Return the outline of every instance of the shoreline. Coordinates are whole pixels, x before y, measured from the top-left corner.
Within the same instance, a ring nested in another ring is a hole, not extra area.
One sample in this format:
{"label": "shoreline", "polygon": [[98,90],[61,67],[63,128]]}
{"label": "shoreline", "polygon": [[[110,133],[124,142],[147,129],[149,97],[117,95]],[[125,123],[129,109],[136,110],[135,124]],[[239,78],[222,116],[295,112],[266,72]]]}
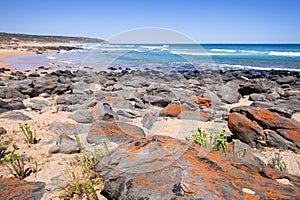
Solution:
{"label": "shoreline", "polygon": [[18,50],[20,49],[15,50],[5,49],[0,49],[0,68],[3,68],[11,66],[11,63],[8,62],[4,62],[3,59],[15,56],[30,55],[34,54],[36,53],[32,51],[28,51],[23,49]]}

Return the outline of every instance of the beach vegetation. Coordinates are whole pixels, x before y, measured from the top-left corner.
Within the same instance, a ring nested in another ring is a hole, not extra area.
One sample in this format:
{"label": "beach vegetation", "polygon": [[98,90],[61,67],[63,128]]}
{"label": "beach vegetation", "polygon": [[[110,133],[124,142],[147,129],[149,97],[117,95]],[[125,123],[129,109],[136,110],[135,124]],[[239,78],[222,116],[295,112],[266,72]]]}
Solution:
{"label": "beach vegetation", "polygon": [[[198,127],[197,131],[192,134],[192,136],[188,136],[187,135],[186,140],[190,141],[205,148],[211,149],[217,152],[221,152],[225,155],[227,155],[230,151],[229,152],[229,147],[228,136],[225,135],[225,130],[219,131],[213,133],[209,133],[209,134],[204,130]],[[231,151],[232,155],[241,157],[245,157],[247,151],[248,150],[244,149],[240,152],[236,152],[236,140],[232,139],[231,146]]]}
{"label": "beach vegetation", "polygon": [[[25,178],[31,174],[32,173],[34,173],[38,171],[38,166],[39,164],[35,161],[34,161],[32,157],[26,157],[26,156],[12,150],[13,151],[9,151],[2,159],[1,157],[1,162],[3,163],[5,167],[7,167],[11,174],[15,176],[17,178],[21,180]],[[27,167],[27,165],[33,164],[31,163],[35,163],[31,166]]]}
{"label": "beach vegetation", "polygon": [[24,140],[28,145],[31,144],[35,144],[40,140],[37,140],[36,135],[36,129],[31,130],[31,128],[29,124],[27,123],[23,124],[19,124],[19,128],[21,129],[24,136]]}
{"label": "beach vegetation", "polygon": [[67,199],[79,199],[98,200],[99,198],[97,192],[101,191],[104,185],[103,181],[99,175],[91,169],[92,165],[96,164],[97,160],[109,153],[108,152],[108,146],[105,138],[101,141],[103,142],[104,149],[99,148],[92,151],[82,151],[80,155],[76,155],[73,162],[71,164],[71,168],[69,174],[68,182],[67,186],[62,186],[55,184],[53,184],[57,186],[63,190],[61,194],[57,196],[52,198]]}
{"label": "beach vegetation", "polygon": [[285,162],[283,161],[278,152],[277,151],[274,155],[274,157],[272,159],[272,165],[271,165],[276,171],[283,172],[283,173],[287,171],[287,167]]}

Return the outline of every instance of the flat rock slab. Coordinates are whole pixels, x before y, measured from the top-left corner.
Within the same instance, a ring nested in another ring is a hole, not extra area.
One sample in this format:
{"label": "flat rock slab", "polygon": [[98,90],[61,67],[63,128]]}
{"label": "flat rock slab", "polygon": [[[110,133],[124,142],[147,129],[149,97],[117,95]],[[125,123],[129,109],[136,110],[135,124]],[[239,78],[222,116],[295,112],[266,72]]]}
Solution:
{"label": "flat rock slab", "polygon": [[20,112],[14,111],[11,111],[3,113],[0,115],[0,118],[15,120],[27,121],[32,119],[32,118]]}
{"label": "flat rock slab", "polygon": [[[123,144],[106,156],[102,158],[92,167],[104,180],[105,185],[101,193],[108,199],[147,199],[151,200],[160,199],[295,199],[299,198],[300,193],[300,178],[295,176],[280,173],[268,167],[263,167],[258,163],[249,163],[245,160],[237,157],[225,156],[217,152],[213,152],[203,148],[188,141],[180,140],[167,136],[154,135],[146,138],[137,139]],[[276,181],[276,179],[288,179],[290,184],[283,184]]]}
{"label": "flat rock slab", "polygon": [[45,183],[41,182],[27,182],[23,180],[14,179],[10,178],[4,178],[0,177],[0,199],[6,200],[10,199],[17,200],[37,200],[41,199],[44,193]]}
{"label": "flat rock slab", "polygon": [[52,122],[54,123],[50,124],[50,128],[49,126],[50,131],[59,134],[74,135],[79,134],[86,134],[89,132],[90,126],[91,125],[85,124],[72,123],[64,122]]}
{"label": "flat rock slab", "polygon": [[87,138],[88,143],[93,143],[102,144],[102,139],[106,138],[107,139],[112,142],[114,142],[118,144],[122,143],[127,142],[134,139],[145,137],[145,135],[144,131],[140,127],[122,122],[116,121],[97,121],[92,124],[89,132]]}

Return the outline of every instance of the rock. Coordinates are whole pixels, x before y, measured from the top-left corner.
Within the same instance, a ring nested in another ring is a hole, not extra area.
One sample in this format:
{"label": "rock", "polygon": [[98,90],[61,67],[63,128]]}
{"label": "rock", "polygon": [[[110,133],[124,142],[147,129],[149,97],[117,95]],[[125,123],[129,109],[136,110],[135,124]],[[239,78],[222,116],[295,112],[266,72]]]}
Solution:
{"label": "rock", "polygon": [[1,127],[0,128],[0,135],[2,135],[7,134],[7,130],[5,128]]}
{"label": "rock", "polygon": [[220,97],[223,102],[231,104],[236,103],[238,103],[241,96],[238,91],[238,87],[237,87],[240,83],[240,81],[236,80],[228,82],[224,85],[220,84],[217,85],[217,89],[216,94]]}
{"label": "rock", "polygon": [[49,154],[57,153],[70,154],[75,153],[79,153],[81,150],[82,149],[81,144],[77,144],[79,143],[74,139],[64,134],[61,134],[58,138],[56,142],[56,145],[51,147],[50,148],[48,151]]}
{"label": "rock", "polygon": [[271,112],[270,110],[250,109],[240,109],[240,113],[233,113],[229,114],[228,121],[228,126],[231,131],[237,138],[253,147],[267,146],[281,148],[290,149],[299,152],[300,150],[300,122],[292,119],[286,118],[281,116],[277,113]]}
{"label": "rock", "polygon": [[254,102],[250,105],[251,107],[264,108],[270,108],[275,106],[274,103],[270,102],[260,101],[256,101]]}
{"label": "rock", "polygon": [[53,76],[41,76],[36,79],[34,83],[35,88],[37,88],[39,94],[43,93],[47,93],[51,94],[53,89],[57,87],[57,84],[58,78]]}
{"label": "rock", "polygon": [[151,129],[153,125],[159,116],[159,113],[157,112],[155,113],[151,112],[147,112],[144,116],[141,122],[142,122],[143,126],[144,127],[148,129]]}
{"label": "rock", "polygon": [[10,112],[7,112],[3,114],[0,115],[0,118],[15,120],[19,120],[24,121],[32,120],[32,118],[20,112],[12,111],[8,111]]}
{"label": "rock", "polygon": [[266,96],[263,94],[262,94],[253,93],[249,95],[249,100],[254,101],[266,101]]}
{"label": "rock", "polygon": [[[270,168],[262,166],[257,162],[249,163],[245,160],[237,157],[225,156],[217,152],[213,152],[187,141],[175,139],[168,136],[163,136],[156,135],[145,138],[137,139],[123,144],[106,156],[102,158],[91,168],[104,179],[104,187],[101,193],[108,199],[185,199],[261,199],[296,199],[300,194],[300,179],[295,176],[280,173]],[[285,178],[289,180],[292,185],[286,184],[280,184],[275,180]]]}
{"label": "rock", "polygon": [[268,109],[269,110],[273,112],[275,112],[285,117],[289,118],[293,117],[292,116],[295,112],[294,110],[289,108],[284,105],[278,105],[274,106]]}
{"label": "rock", "polygon": [[54,133],[61,134],[63,133],[67,135],[88,134],[90,127],[90,125],[86,124],[79,124],[64,122],[54,122],[50,124],[49,130]]}
{"label": "rock", "polygon": [[69,117],[79,123],[92,123],[93,121],[93,116],[92,112],[86,109],[80,109],[75,111],[69,116]]}
{"label": "rock", "polygon": [[118,110],[117,113],[119,116],[122,116],[127,118],[131,118],[132,119],[137,117],[136,113],[133,112],[129,110]]}
{"label": "rock", "polygon": [[178,116],[179,119],[194,120],[206,122],[210,120],[211,120],[211,115],[208,113],[207,113],[200,111],[185,111],[181,112]]}
{"label": "rock", "polygon": [[128,101],[127,100],[115,97],[107,97],[102,100],[103,103],[109,104],[112,108],[127,109],[131,109],[133,108],[132,104]]}
{"label": "rock", "polygon": [[7,99],[13,98],[17,98],[24,99],[28,97],[28,96],[25,95],[20,92],[14,88],[4,88],[3,91],[4,92],[3,95],[5,95],[6,100]]}
{"label": "rock", "polygon": [[168,105],[171,101],[171,99],[167,97],[156,96],[152,95],[146,95],[142,97],[142,98],[144,102],[144,103],[148,103],[155,106],[164,107]]}
{"label": "rock", "polygon": [[228,115],[228,126],[231,131],[234,135],[235,137],[249,145],[254,148],[258,145],[260,145],[260,141],[265,141],[265,137],[263,133],[263,129],[255,122],[253,122],[245,116],[239,113],[233,113]]}
{"label": "rock", "polygon": [[30,106],[31,109],[34,110],[41,110],[49,105],[49,102],[45,100],[35,100],[33,104],[31,105]]}
{"label": "rock", "polygon": [[129,141],[135,139],[145,137],[145,134],[143,130],[139,127],[122,122],[114,121],[97,121],[92,124],[89,132],[87,137],[87,141],[90,143],[102,144],[102,139],[105,138],[112,142],[118,143],[118,144]]}
{"label": "rock", "polygon": [[264,90],[263,86],[255,82],[246,82],[246,83],[241,85],[241,86],[238,90],[240,94],[244,96],[244,95],[248,95],[254,93],[263,93],[264,91]]}
{"label": "rock", "polygon": [[285,77],[277,79],[276,81],[277,83],[282,85],[283,84],[293,84],[291,83],[295,82],[296,78],[292,76],[285,76]]}
{"label": "rock", "polygon": [[160,111],[159,116],[164,117],[176,117],[184,111],[188,111],[190,109],[187,106],[179,104],[170,104],[164,108]]}
{"label": "rock", "polygon": [[210,107],[211,99],[209,98],[207,98],[199,96],[194,96],[186,98],[184,102],[186,102],[189,106],[194,107],[201,107],[205,106],[206,107]]}
{"label": "rock", "polygon": [[45,183],[41,182],[27,182],[23,180],[20,180],[12,178],[6,178],[0,177],[0,199],[26,200],[38,200],[42,198],[44,193],[45,185]]}
{"label": "rock", "polygon": [[118,116],[117,115],[112,109],[110,105],[111,104],[105,103],[98,103],[94,106],[93,110],[93,114],[94,112],[95,119],[104,120],[118,120]]}

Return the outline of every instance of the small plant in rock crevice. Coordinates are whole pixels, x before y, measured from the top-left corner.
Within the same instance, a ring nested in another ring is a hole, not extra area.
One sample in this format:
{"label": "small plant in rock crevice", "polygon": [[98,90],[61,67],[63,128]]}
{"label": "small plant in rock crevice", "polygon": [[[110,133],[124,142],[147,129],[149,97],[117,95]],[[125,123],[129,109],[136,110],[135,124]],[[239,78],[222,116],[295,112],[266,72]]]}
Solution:
{"label": "small plant in rock crevice", "polygon": [[20,124],[19,126],[22,131],[22,133],[23,133],[25,137],[24,136],[24,140],[28,145],[31,144],[35,144],[40,140],[37,140],[36,135],[36,130],[35,128],[32,132],[30,125],[27,123],[23,124],[25,125]]}
{"label": "small plant in rock crevice", "polygon": [[0,140],[0,158],[1,158],[6,155],[7,151],[8,148],[10,143],[10,139],[4,138],[1,137]]}
{"label": "small plant in rock crevice", "polygon": [[277,171],[285,173],[287,171],[287,167],[285,162],[283,161],[278,152],[277,151],[274,155],[273,159],[272,157],[272,162],[271,167],[275,169]]}
{"label": "small plant in rock crevice", "polygon": [[[32,173],[34,173],[38,171],[38,166],[39,164],[35,161],[34,161],[32,157],[25,157],[25,156],[21,154],[14,151],[14,150],[7,153],[2,159],[1,157],[1,162],[7,167],[11,174],[12,174],[17,178],[21,180],[25,178],[31,174]],[[34,165],[29,167],[26,167],[27,164],[31,164],[33,161]]]}

